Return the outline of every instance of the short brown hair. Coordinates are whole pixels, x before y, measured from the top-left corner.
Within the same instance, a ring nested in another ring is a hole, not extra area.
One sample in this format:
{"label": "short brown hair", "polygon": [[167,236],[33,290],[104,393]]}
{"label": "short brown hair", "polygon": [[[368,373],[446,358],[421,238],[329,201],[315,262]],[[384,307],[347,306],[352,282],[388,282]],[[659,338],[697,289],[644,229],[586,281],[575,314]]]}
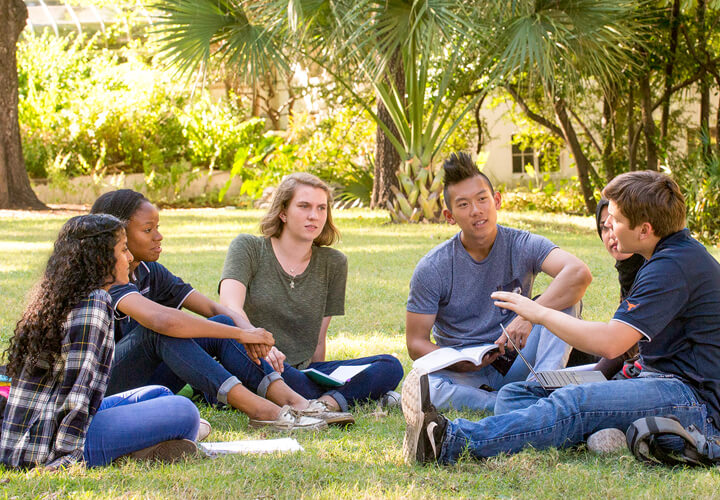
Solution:
{"label": "short brown hair", "polygon": [[340,239],[340,233],[333,223],[331,209],[332,201],[332,192],[326,183],[314,175],[303,172],[298,172],[286,176],[277,187],[269,209],[260,222],[261,233],[266,237],[280,237],[285,224],[280,217],[281,212],[286,210],[295,193],[296,189],[299,185],[305,185],[324,190],[327,195],[327,219],[321,233],[313,242],[316,246],[329,246]]}
{"label": "short brown hair", "polygon": [[616,204],[624,216],[628,218],[631,229],[644,222],[649,222],[653,228],[655,236],[662,238],[683,229],[686,224],[685,220],[686,210],[684,197],[677,183],[670,177],[659,172],[647,170],[625,173],[614,178],[603,190],[603,196]]}

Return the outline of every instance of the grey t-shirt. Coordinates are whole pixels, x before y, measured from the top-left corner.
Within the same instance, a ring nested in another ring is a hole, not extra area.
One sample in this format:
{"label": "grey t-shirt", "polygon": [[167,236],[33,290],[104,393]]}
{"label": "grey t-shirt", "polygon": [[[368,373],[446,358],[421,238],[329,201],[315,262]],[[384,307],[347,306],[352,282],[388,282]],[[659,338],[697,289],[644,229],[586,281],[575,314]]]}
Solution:
{"label": "grey t-shirt", "polygon": [[347,259],[340,251],[327,247],[313,246],[311,259],[305,271],[294,278],[283,270],[276,257],[269,239],[241,233],[231,243],[225,261],[221,279],[234,279],[244,284],[247,289],[244,310],[253,326],[264,328],[273,334],[276,346],[287,356],[287,362],[294,366],[307,365],[316,349],[323,317],[343,315],[347,272]]}
{"label": "grey t-shirt", "polygon": [[489,294],[497,290],[514,291],[530,296],[535,278],[548,254],[556,247],[551,241],[539,235],[498,225],[498,232],[493,246],[488,256],[482,262],[475,261],[468,253],[462,244],[459,233],[449,240],[437,246],[420,260],[411,279],[407,310],[414,313],[427,314],[437,314],[433,330],[437,345],[455,347],[494,342],[502,332],[499,324],[508,324],[515,314],[495,306]]}

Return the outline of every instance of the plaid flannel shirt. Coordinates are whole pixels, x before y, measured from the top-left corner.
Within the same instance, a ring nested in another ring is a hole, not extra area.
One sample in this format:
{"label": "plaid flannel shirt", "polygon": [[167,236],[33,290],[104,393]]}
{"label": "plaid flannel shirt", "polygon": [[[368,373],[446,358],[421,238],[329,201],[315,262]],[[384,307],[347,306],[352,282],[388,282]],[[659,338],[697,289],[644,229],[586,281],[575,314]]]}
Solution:
{"label": "plaid flannel shirt", "polygon": [[72,310],[63,326],[66,332],[61,347],[61,351],[52,368],[31,373],[24,368],[21,376],[13,378],[0,438],[0,462],[13,467],[32,467],[41,465],[53,468],[64,466],[82,460],[86,433],[93,415],[97,412],[105,392],[114,350],[112,309],[110,294],[98,288]]}

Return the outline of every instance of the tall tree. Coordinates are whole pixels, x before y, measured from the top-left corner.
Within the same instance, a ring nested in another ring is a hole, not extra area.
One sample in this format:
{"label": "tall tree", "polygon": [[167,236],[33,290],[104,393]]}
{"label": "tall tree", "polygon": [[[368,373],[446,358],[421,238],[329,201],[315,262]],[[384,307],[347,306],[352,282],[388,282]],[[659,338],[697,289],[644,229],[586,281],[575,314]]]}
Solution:
{"label": "tall tree", "polygon": [[[185,67],[195,67],[210,58],[212,47],[217,58],[229,61],[260,62],[254,47],[277,47],[281,60],[308,59],[323,66],[339,85],[343,86],[370,115],[398,155],[402,166],[399,184],[389,173],[379,178],[385,185],[375,191],[383,192],[389,187],[397,201],[391,209],[397,220],[440,220],[441,183],[435,179],[433,160],[465,114],[473,108],[480,95],[464,101],[466,83],[455,78],[462,51],[481,37],[489,23],[474,3],[440,0],[281,0],[263,2],[218,0],[163,0],[159,6],[169,14],[161,23],[169,52]],[[379,117],[371,101],[359,94],[358,83],[371,85],[387,116]],[[264,37],[265,43],[248,44],[241,35],[246,32],[248,23],[258,27],[257,35]],[[438,85],[429,85],[435,77]]]}
{"label": "tall tree", "polygon": [[[399,189],[399,183],[396,175],[401,162],[400,154],[387,137],[382,127],[378,127],[376,132],[374,176],[373,188],[371,200],[371,208],[383,208],[391,201],[393,196],[391,186]],[[403,96],[405,92],[404,83],[405,77],[399,54],[398,52],[390,61],[386,78],[392,78]],[[382,121],[393,135],[399,141],[399,132],[393,123],[392,118],[382,100],[377,99],[377,118]]]}
{"label": "tall tree", "polygon": [[18,39],[25,26],[28,14],[27,8],[22,0],[0,0],[0,111],[0,171],[0,208],[20,208],[39,209],[46,208],[32,190],[24,163],[18,119],[18,88],[16,50]]}
{"label": "tall tree", "polygon": [[[580,126],[587,136],[587,127],[572,111],[571,105],[591,88],[601,88],[610,97],[627,66],[633,66],[635,57],[632,50],[635,40],[642,37],[645,23],[637,14],[639,3],[633,0],[558,0],[550,2],[520,1],[496,2],[493,17],[499,20],[496,54],[497,63],[494,69],[498,77],[507,81],[505,86],[529,118],[544,126],[563,139],[574,157],[581,189],[587,210],[593,213],[596,205],[593,184],[599,182],[599,177],[581,141],[576,126]],[[535,101],[535,109],[526,103],[523,94],[533,96]],[[592,148],[599,149],[597,141],[590,141]],[[540,114],[539,109],[549,110],[547,115]]]}

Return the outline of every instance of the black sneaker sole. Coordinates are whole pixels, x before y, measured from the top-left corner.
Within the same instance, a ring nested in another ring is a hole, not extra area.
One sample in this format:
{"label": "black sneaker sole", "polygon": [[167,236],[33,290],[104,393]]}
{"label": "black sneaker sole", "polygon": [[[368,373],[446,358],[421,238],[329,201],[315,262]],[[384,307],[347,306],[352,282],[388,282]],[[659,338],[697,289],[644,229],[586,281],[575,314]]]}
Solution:
{"label": "black sneaker sole", "polygon": [[171,463],[185,457],[196,455],[198,451],[196,443],[186,439],[180,439],[178,440],[168,440],[146,448],[130,453],[129,457],[136,460],[149,461],[155,461],[165,463]]}
{"label": "black sneaker sole", "polygon": [[414,369],[410,371],[403,383],[401,401],[402,408],[406,423],[406,430],[403,445],[403,454],[405,463],[412,464],[419,462],[425,462],[424,457],[418,457],[418,445],[425,426],[425,413],[429,406],[429,387],[427,374],[418,372]]}

